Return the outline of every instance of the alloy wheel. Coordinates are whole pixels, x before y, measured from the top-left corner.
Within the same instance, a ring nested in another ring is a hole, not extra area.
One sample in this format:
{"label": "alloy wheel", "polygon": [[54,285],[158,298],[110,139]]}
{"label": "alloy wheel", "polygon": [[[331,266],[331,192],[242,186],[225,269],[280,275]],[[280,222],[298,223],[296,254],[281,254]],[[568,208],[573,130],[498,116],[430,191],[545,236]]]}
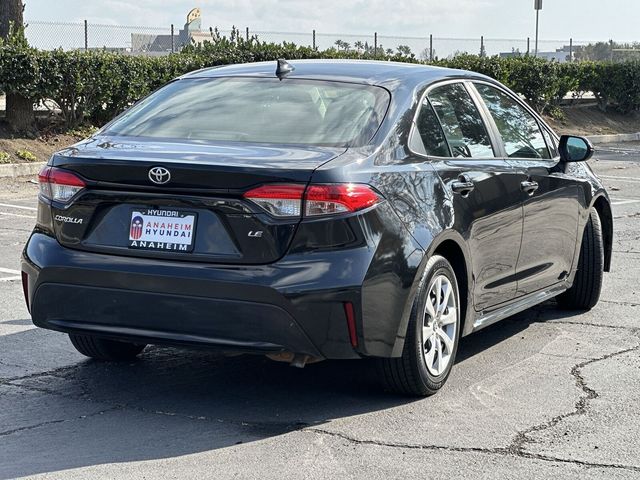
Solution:
{"label": "alloy wheel", "polygon": [[432,279],[428,290],[423,319],[422,336],[423,356],[428,372],[434,376],[438,376],[445,372],[452,359],[457,331],[457,310],[456,297],[452,283],[446,275],[439,274]]}

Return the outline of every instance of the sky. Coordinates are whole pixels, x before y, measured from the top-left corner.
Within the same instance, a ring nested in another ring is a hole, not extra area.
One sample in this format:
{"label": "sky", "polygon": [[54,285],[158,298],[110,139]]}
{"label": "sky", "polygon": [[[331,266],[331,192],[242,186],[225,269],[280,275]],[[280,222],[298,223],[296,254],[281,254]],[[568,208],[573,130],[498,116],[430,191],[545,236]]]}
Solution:
{"label": "sky", "polygon": [[[172,24],[183,26],[188,11],[195,6],[201,8],[203,27],[216,26],[226,29],[233,25],[258,31],[305,32],[315,29],[319,32],[361,34],[376,31],[382,35],[425,36],[475,38],[483,35],[488,38],[518,38],[535,37],[535,14],[532,0],[191,0],[25,0],[25,21],[62,21],[73,22],[87,20],[92,23],[163,27]],[[540,14],[540,39],[608,40],[629,41],[639,40],[640,0],[543,0],[543,9]]]}

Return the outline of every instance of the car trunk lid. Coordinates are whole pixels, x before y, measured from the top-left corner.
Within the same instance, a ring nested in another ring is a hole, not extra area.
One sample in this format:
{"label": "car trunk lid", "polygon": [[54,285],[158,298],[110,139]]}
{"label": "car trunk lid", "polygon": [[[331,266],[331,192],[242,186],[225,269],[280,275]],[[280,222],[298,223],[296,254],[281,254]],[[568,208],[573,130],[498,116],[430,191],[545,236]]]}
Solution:
{"label": "car trunk lid", "polygon": [[[60,243],[70,248],[129,256],[234,264],[263,264],[275,261],[285,254],[301,218],[275,218],[263,212],[243,196],[244,192],[258,185],[283,182],[307,184],[316,168],[342,154],[346,148],[322,147],[276,146],[261,144],[217,143],[213,145],[199,142],[145,140],[108,137],[95,137],[54,155],[51,166],[75,173],[85,181],[87,187],[67,205],[52,203],[55,233]],[[170,179],[164,184],[155,184],[149,171],[160,166],[169,173]]]}

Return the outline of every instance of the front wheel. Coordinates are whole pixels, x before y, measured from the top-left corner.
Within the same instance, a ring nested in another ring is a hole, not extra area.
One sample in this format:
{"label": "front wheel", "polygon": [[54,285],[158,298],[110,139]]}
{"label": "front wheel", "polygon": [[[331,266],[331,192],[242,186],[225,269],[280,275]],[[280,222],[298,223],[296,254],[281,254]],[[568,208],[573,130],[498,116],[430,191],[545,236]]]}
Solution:
{"label": "front wheel", "polygon": [[88,335],[74,334],[69,334],[69,338],[77,351],[86,356],[97,360],[106,361],[122,361],[134,359],[145,347],[145,345],[136,344],[106,339]]}
{"label": "front wheel", "polygon": [[592,208],[590,214],[589,219],[585,228],[580,249],[580,255],[574,280],[572,287],[557,297],[558,305],[562,308],[576,310],[589,310],[597,304],[600,296],[604,273],[604,245],[600,218],[596,210]]}
{"label": "front wheel", "polygon": [[379,359],[378,363],[381,380],[387,389],[395,392],[412,395],[427,396],[435,394],[445,384],[455,360],[460,332],[460,306],[458,285],[455,274],[449,262],[443,257],[436,255],[428,261],[423,279],[416,295],[410,318],[402,356],[398,358]]}

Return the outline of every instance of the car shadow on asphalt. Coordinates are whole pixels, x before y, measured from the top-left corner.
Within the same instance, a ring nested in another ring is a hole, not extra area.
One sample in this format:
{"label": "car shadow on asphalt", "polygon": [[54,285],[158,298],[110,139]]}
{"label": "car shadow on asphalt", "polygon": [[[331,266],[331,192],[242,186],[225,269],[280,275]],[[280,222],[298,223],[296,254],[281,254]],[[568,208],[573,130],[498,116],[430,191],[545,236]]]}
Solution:
{"label": "car shadow on asphalt", "polygon": [[[95,465],[177,457],[270,438],[290,432],[321,425],[332,420],[394,408],[421,400],[382,392],[369,365],[360,361],[328,361],[297,369],[256,356],[221,357],[208,351],[149,346],[139,361],[115,364],[107,364],[88,360],[48,372],[0,382],[0,406],[6,401],[0,419],[4,425],[15,415],[26,425],[1,426],[0,479]],[[521,314],[461,340],[457,363],[462,363],[525,330],[541,318],[563,318],[577,313],[559,311],[545,305]],[[41,331],[29,330],[8,336],[14,337],[8,345],[29,345],[28,336],[43,335]],[[59,334],[45,332],[57,340],[57,348],[73,348]],[[33,418],[26,418],[24,410],[33,413]]]}

